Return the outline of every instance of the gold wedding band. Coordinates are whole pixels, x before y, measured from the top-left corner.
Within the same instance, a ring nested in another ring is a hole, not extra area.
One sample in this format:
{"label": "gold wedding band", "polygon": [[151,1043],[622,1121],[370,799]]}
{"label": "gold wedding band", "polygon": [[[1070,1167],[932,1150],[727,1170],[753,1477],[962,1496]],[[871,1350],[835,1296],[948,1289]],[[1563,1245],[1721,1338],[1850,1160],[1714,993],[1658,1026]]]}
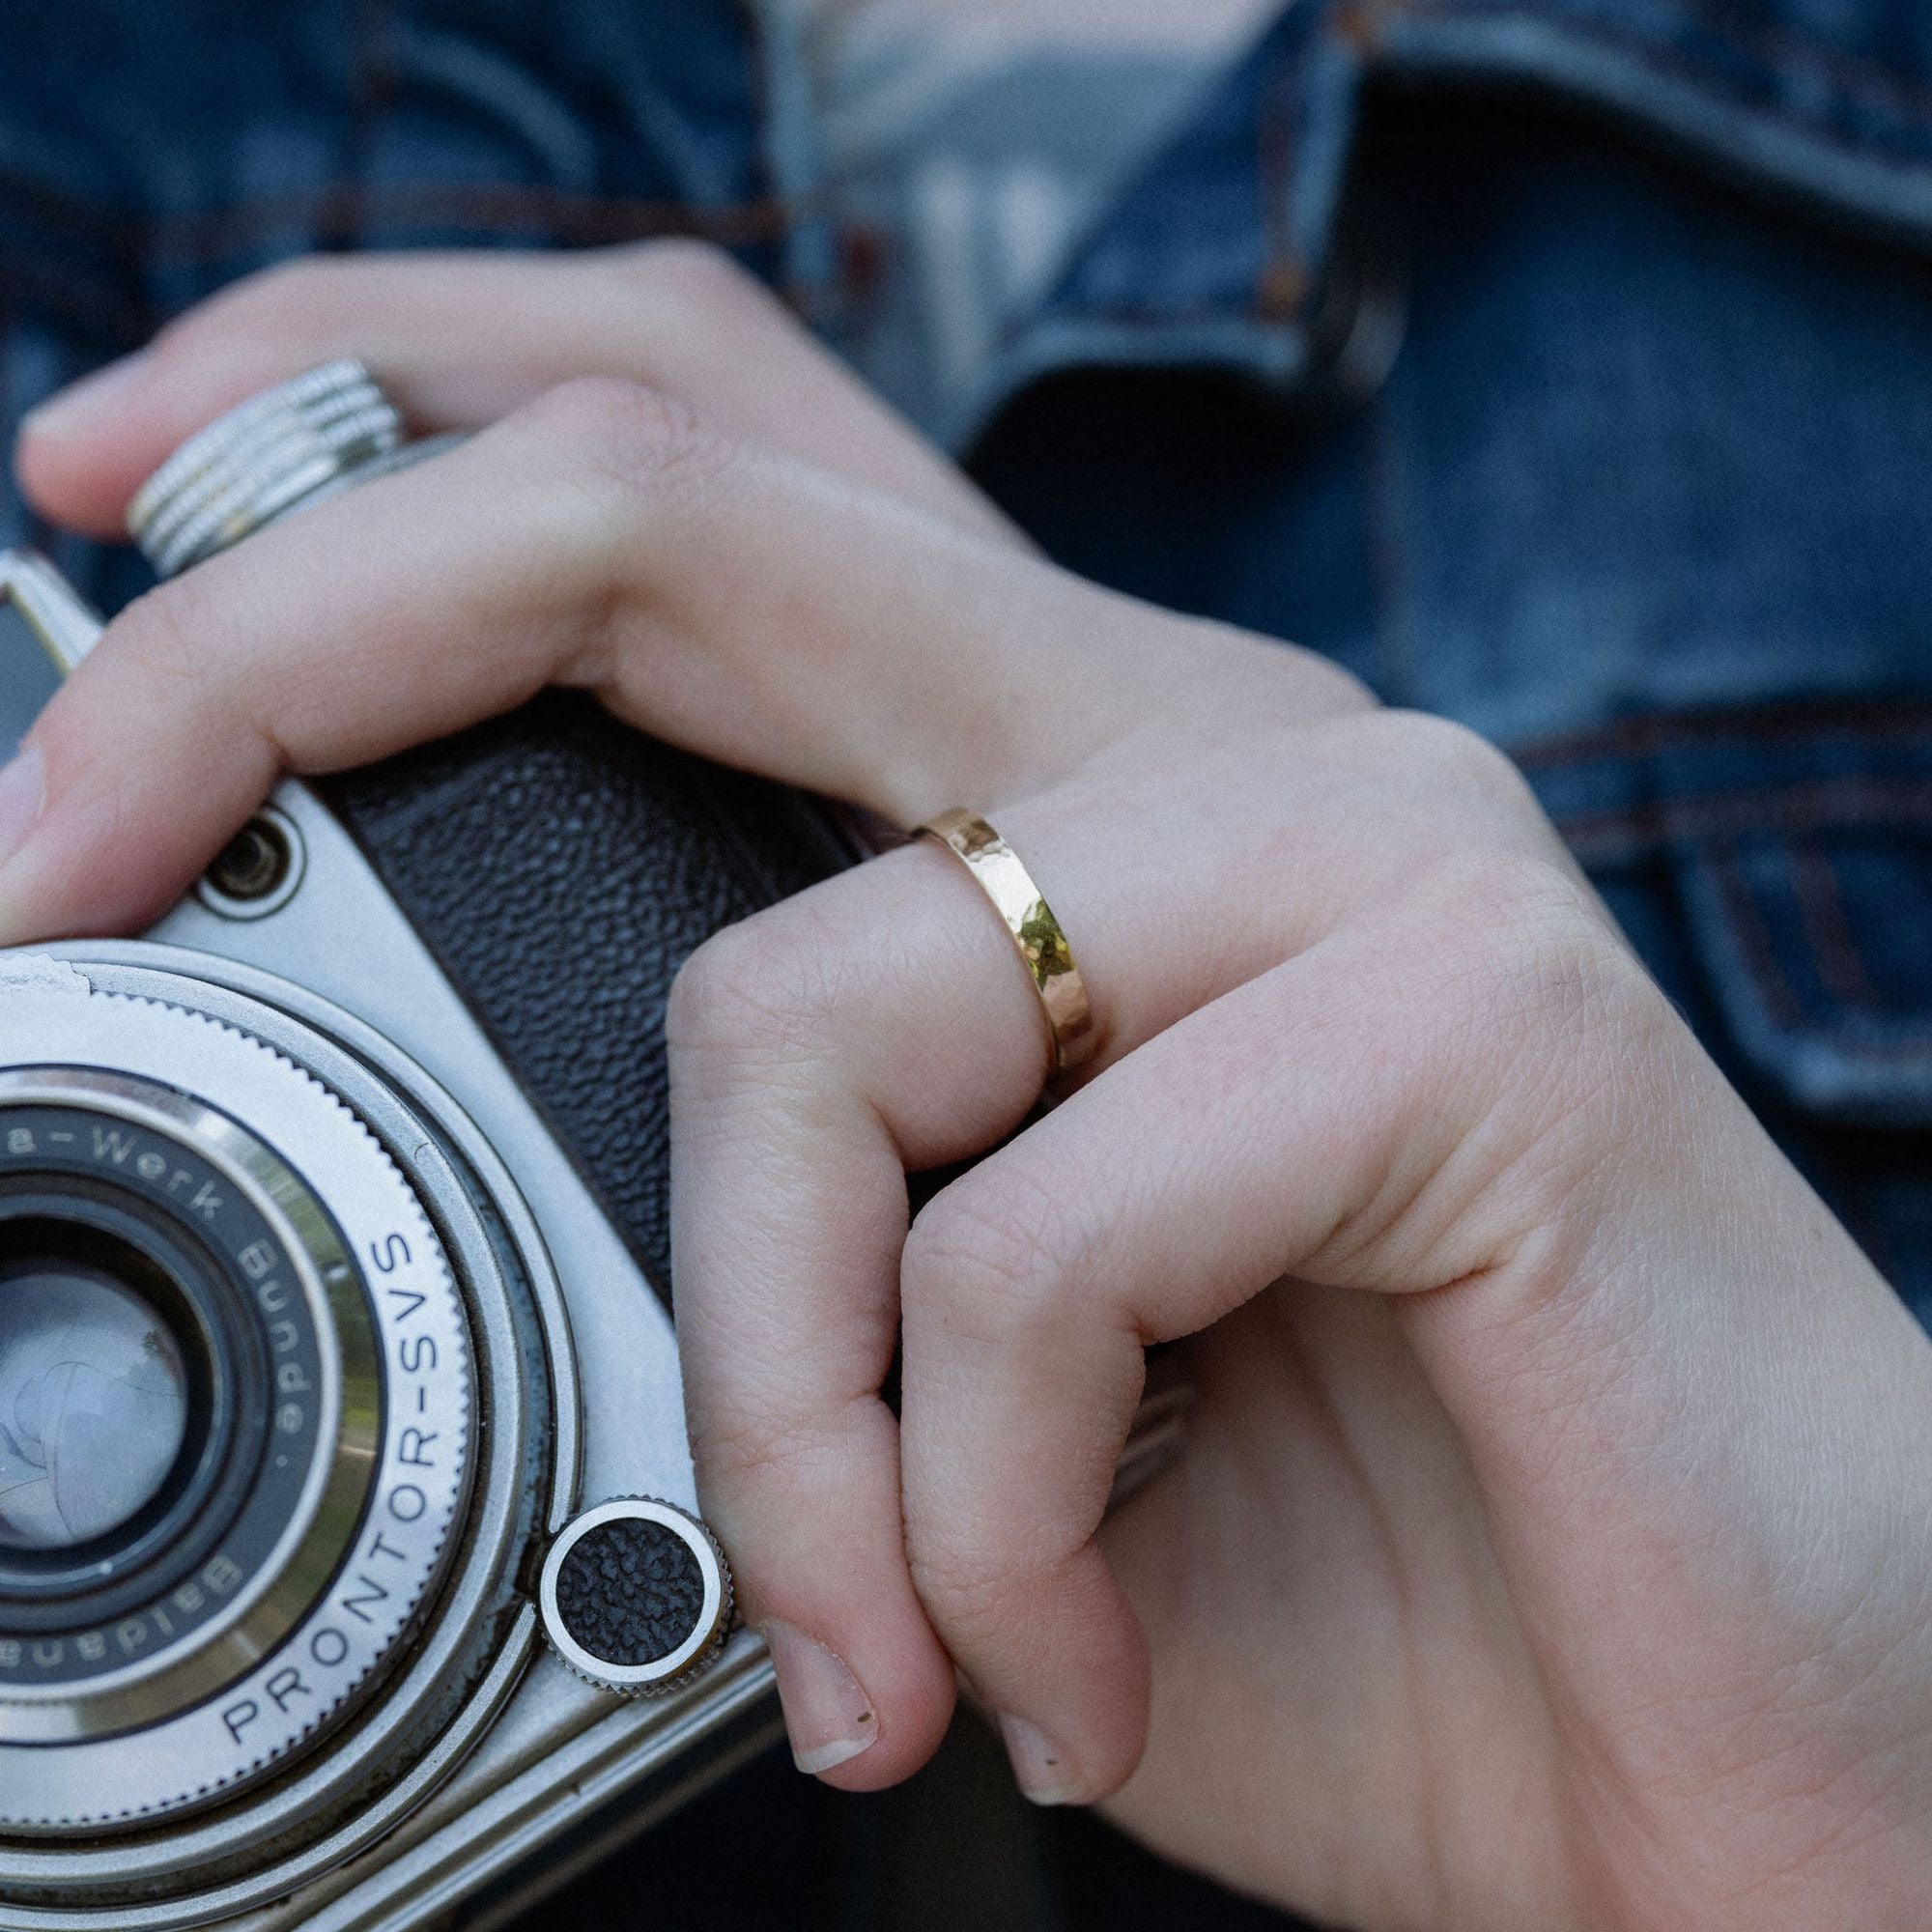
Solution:
{"label": "gold wedding band", "polygon": [[915,836],[930,838],[944,845],[961,861],[1002,917],[1030,974],[1045,1013],[1053,1042],[1053,1076],[1070,1070],[1085,1061],[1098,1043],[1086,986],[1063,928],[1022,862],[986,819],[967,810],[951,810],[916,829]]}

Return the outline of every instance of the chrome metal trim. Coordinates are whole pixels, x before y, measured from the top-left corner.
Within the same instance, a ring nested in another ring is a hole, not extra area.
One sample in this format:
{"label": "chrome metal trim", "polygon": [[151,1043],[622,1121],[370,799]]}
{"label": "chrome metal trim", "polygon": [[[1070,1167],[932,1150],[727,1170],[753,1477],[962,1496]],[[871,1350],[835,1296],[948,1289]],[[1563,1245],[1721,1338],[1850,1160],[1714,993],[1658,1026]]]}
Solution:
{"label": "chrome metal trim", "polygon": [[0,597],[15,605],[63,674],[74,669],[104,629],[99,619],[50,563],[33,552],[14,549],[0,552]]}
{"label": "chrome metal trim", "polygon": [[[572,1825],[646,1783],[666,1777],[666,1788],[637,1811],[640,1831],[781,1732],[764,1644],[747,1632],[734,1639],[717,1669],[683,1697],[651,1702],[611,1699],[575,1681],[556,1659],[546,1659],[501,1712],[511,1747],[479,1787],[466,1772],[449,1780],[397,1832],[380,1859],[346,1863],[339,1853],[309,1885],[263,1904],[227,1886],[172,1903],[103,1909],[6,1906],[0,1923],[10,1932],[174,1932],[219,1923],[225,1932],[404,1932],[443,1919],[476,1889],[526,1863]],[[535,1706],[570,1705],[582,1719],[557,1742],[532,1747],[526,1721]],[[740,1719],[753,1723],[753,1735],[731,1758],[710,1754],[705,1741]],[[426,1781],[432,1790],[451,1768],[443,1762]],[[533,1615],[523,1634],[533,1635]]]}
{"label": "chrome metal trim", "polygon": [[[560,1477],[573,1478],[578,1445],[567,1328],[542,1240],[487,1143],[452,1101],[386,1042],[380,1042],[394,1083],[319,1030],[376,1037],[348,1015],[246,969],[137,942],[78,942],[62,950],[85,961],[77,967],[36,956],[0,955],[0,980],[16,973],[25,984],[35,964],[80,986],[138,997],[191,995],[212,1019],[242,1030],[303,1065],[374,1131],[437,1215],[446,1250],[466,1287],[484,1419],[478,1497],[438,1608],[381,1696],[313,1758],[298,1763],[263,1798],[206,1816],[190,1816],[133,1841],[0,1846],[0,1887],[12,1889],[137,1888],[129,1901],[99,1914],[99,1923],[123,1926],[197,1924],[286,1894],[391,1832],[488,1734],[531,1655],[534,1616],[519,1613],[507,1627],[493,1663],[478,1664],[479,1645],[492,1638],[504,1578],[516,1560],[511,1510],[480,1508],[480,1498],[509,1494],[526,1460],[532,1405],[495,1243],[439,1141],[476,1160],[485,1188],[505,1181],[497,1201],[529,1277],[547,1346],[557,1358],[567,1419],[554,1453]],[[302,1822],[383,1775],[412,1716],[447,1685],[480,1667],[484,1672],[441,1735],[412,1769],[308,1843],[270,1856],[257,1873],[157,1903],[153,1897],[251,1846],[286,1839]],[[306,1007],[300,1019],[252,997],[279,990]],[[247,992],[211,982],[214,973],[248,982]],[[404,1077],[414,1087],[424,1112],[400,1097]],[[570,1489],[546,1515],[568,1514],[575,1492]],[[217,1891],[228,1901],[218,1915],[202,1901]],[[72,1923],[71,1914],[48,1909],[51,1923]],[[26,1907],[0,1907],[4,1924]]]}
{"label": "chrome metal trim", "polygon": [[195,896],[200,905],[224,920],[239,923],[250,923],[270,918],[286,907],[301,888],[307,865],[306,842],[297,822],[281,809],[270,803],[259,808],[253,818],[268,821],[284,839],[289,857],[288,871],[274,891],[258,899],[243,899],[222,891],[208,873],[195,886]]}
{"label": "chrome metal trim", "polygon": [[[363,1297],[362,1273],[344,1257],[332,1265],[382,1341],[391,1388],[415,1390],[420,1407],[390,1404],[375,1442],[374,1495],[389,1506],[386,1516],[348,1510],[349,1548],[368,1559],[373,1524],[394,1565],[377,1607],[352,1624],[339,1611],[336,1563],[305,1565],[299,1586],[273,1600],[285,1609],[301,1596],[308,1612],[292,1625],[262,1626],[219,1689],[226,1693],[132,1732],[57,1744],[0,1744],[0,1787],[33,1795],[9,1806],[7,1830],[53,1834],[85,1825],[92,1843],[54,1855],[77,1883],[115,1861],[101,1835],[122,1819],[142,1821],[225,1794],[346,1714],[371,1686],[445,1566],[472,1474],[470,1338],[440,1244],[415,1192],[341,1093],[261,1038],[276,1022],[237,1003],[222,1019],[181,1004],[206,991],[166,977],[78,971],[16,955],[0,961],[10,992],[0,1004],[0,1057],[15,1065],[45,1044],[110,1082],[127,1069],[182,1092],[197,1091],[227,1119],[270,1120],[277,1141],[305,1148],[309,1187],[273,1206],[334,1220],[358,1252],[402,1235],[410,1251],[385,1280],[395,1292]],[[300,1699],[287,1684],[268,1690],[296,1639],[306,1646]],[[520,1443],[525,1403],[512,1347],[505,1435]],[[411,1430],[440,1436],[436,1468],[418,1467]],[[327,1784],[339,1787],[356,1754],[343,1747],[326,1758]],[[287,1829],[291,1817],[280,1799],[259,1825],[261,1835]],[[0,1874],[23,1877],[35,1855],[0,1854]],[[495,1587],[509,1552],[485,1535]],[[166,1855],[150,1841],[133,1861],[151,1871]],[[52,973],[65,971],[82,993],[56,986]],[[222,1841],[247,1842],[231,1820]],[[17,1727],[24,1705],[0,1709]],[[432,1338],[428,1359],[415,1337]]]}

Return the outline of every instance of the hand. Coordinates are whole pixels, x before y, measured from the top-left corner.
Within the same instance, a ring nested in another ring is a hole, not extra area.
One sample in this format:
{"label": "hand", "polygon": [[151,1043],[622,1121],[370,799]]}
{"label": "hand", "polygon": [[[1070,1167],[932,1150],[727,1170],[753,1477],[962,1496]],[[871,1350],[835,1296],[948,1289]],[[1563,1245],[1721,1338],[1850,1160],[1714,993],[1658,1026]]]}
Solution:
{"label": "hand", "polygon": [[[1455,726],[1382,710],[1321,660],[1094,589],[1027,555],[981,504],[739,289],[695,294],[823,384],[814,419],[730,389],[682,305],[555,292],[652,272],[650,251],[570,263],[496,263],[505,318],[581,302],[623,327],[571,339],[603,379],[549,389],[517,326],[453,355],[433,272],[409,263],[316,270],[241,295],[184,325],[94,422],[43,427],[22,470],[49,511],[103,524],[167,442],[249,386],[369,344],[426,429],[506,414],[464,448],[256,537],[127,611],[38,728],[48,802],[0,883],[7,936],[141,920],[174,894],[283,769],[321,770],[379,755],[564,681],[691,748],[852,799],[905,825],[955,802],[984,809],[1030,863],[1080,952],[1104,1041],[1086,1084],[1032,1125],[1047,1036],[991,908],[947,854],[922,842],[829,882],[707,945],[672,1001],[679,1319],[702,1492],[774,1649],[800,1758],[851,1789],[903,1777],[937,1743],[963,1670],[1041,1800],[1101,1800],[1151,1844],[1305,1911],[1361,1927],[1916,1928],[1932,1916],[1932,1348],[1728,1088],[1633,959],[1507,763]],[[1180,1465],[1102,1524],[1149,1342],[1179,1339],[1200,1395]],[[908,1227],[903,1175],[997,1148]],[[902,1334],[902,1417],[878,1390]],[[639,311],[698,354],[676,369]],[[232,331],[260,346],[232,383]]]}

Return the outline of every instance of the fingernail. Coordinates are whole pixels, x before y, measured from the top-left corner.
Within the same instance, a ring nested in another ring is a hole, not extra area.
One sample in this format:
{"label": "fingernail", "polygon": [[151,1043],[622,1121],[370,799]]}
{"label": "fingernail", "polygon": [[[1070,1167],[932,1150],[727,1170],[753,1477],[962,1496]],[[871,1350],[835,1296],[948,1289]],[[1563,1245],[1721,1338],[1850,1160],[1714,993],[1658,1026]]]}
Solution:
{"label": "fingernail", "polygon": [[758,1627],[772,1654],[795,1762],[801,1772],[814,1776],[854,1758],[871,1747],[878,1737],[878,1719],[865,1688],[838,1654],[789,1624],[774,1619]]}
{"label": "fingernail", "polygon": [[30,745],[0,769],[0,869],[18,853],[42,813],[45,800],[44,765],[40,750]]}
{"label": "fingernail", "polygon": [[118,412],[150,364],[151,351],[142,350],[107,364],[72,384],[21,418],[20,434],[70,436],[81,433]]}
{"label": "fingernail", "polygon": [[1018,1718],[1000,1713],[997,1719],[1021,1791],[1034,1804],[1058,1805],[1075,1802],[1076,1786],[1069,1760],[1036,1725]]}

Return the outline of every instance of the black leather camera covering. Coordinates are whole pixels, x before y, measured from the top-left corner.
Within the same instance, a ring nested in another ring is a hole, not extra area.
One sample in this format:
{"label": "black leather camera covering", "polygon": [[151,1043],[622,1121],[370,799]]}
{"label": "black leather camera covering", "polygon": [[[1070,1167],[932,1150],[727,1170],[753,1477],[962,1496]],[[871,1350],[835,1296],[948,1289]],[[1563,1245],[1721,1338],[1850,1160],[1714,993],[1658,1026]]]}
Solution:
{"label": "black leather camera covering", "polygon": [[690,756],[621,724],[584,696],[552,692],[510,716],[331,782],[327,795],[590,1185],[661,1295],[669,1301],[668,1091],[663,1017],[673,976],[709,934],[851,864],[857,852],[821,801]]}

